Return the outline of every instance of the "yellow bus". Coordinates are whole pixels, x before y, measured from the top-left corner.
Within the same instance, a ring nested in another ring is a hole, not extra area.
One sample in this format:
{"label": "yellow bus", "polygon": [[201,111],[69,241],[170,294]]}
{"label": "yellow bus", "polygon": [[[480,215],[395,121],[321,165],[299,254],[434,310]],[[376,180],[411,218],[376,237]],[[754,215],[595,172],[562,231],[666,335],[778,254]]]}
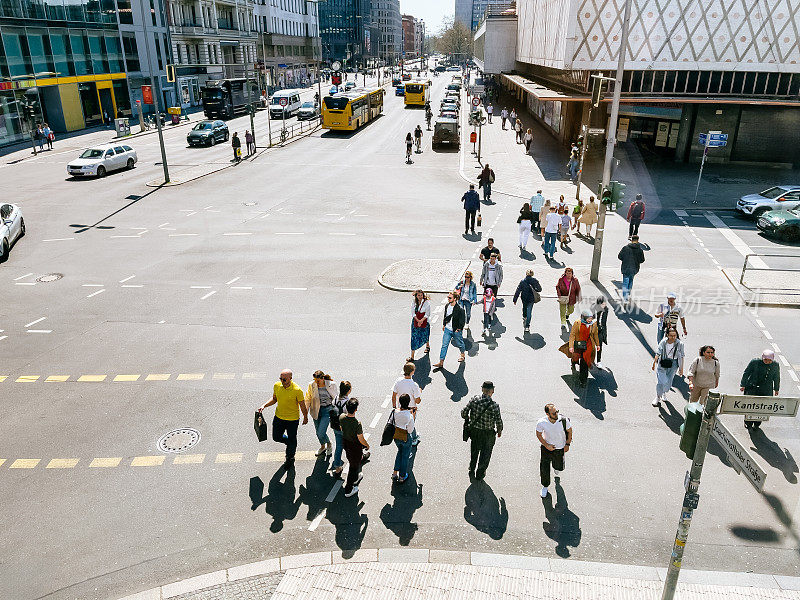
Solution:
{"label": "yellow bus", "polygon": [[416,80],[405,83],[405,106],[423,106],[430,100],[430,90],[431,82],[428,80]]}
{"label": "yellow bus", "polygon": [[328,129],[353,131],[362,125],[376,118],[382,113],[385,90],[381,88],[356,88],[346,92],[342,92],[323,98],[322,107],[322,127]]}

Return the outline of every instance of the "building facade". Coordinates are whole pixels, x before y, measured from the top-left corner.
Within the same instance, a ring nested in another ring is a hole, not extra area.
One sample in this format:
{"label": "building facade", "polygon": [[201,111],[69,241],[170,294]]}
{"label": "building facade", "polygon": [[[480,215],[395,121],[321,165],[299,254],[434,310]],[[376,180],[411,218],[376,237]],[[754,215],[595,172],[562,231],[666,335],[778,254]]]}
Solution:
{"label": "building facade", "polygon": [[[31,128],[45,121],[57,132],[74,131],[102,123],[104,116],[130,115],[131,107],[117,14],[118,9],[114,2],[79,1],[65,2],[53,0],[48,2],[0,2],[0,145],[14,144],[30,138]],[[34,115],[30,120],[24,116],[27,109]]]}
{"label": "building facade", "polygon": [[460,22],[468,28],[472,29],[473,0],[455,0],[454,11],[454,21]]}
{"label": "building facade", "polygon": [[372,0],[321,0],[319,4],[319,18],[323,60],[328,63],[338,59],[348,68],[359,68],[377,60],[380,34],[378,28],[372,25]]}
{"label": "building facade", "polygon": [[382,64],[389,65],[396,65],[402,53],[402,25],[399,0],[372,0],[372,22],[379,32],[378,56]]}
{"label": "building facade", "polygon": [[176,66],[176,83],[170,87],[177,89],[176,94],[182,107],[201,105],[200,89],[207,80],[244,75],[246,64],[251,77],[255,66],[258,35],[253,0],[169,0],[168,7],[172,61]]}
{"label": "building facade", "polygon": [[425,33],[425,22],[410,15],[402,15],[402,45],[404,58],[409,59],[421,56]]}
{"label": "building facade", "polygon": [[297,87],[315,79],[318,75],[322,53],[319,20],[318,3],[310,0],[256,0],[255,11],[259,39],[257,51],[259,71],[263,76],[263,88]]}
{"label": "building facade", "polygon": [[[800,149],[794,142],[800,127],[800,23],[787,2],[754,3],[748,0],[694,2],[631,0],[632,8],[618,131],[618,142],[632,142],[678,161],[699,161],[703,152],[697,134],[711,130],[729,134],[728,146],[708,152],[708,161],[800,165]],[[615,73],[625,0],[519,0],[515,74],[505,74],[503,83],[531,108],[551,130],[565,142],[576,137],[587,113],[592,73]],[[605,126],[610,108],[610,92],[600,110],[593,112],[592,126]]]}
{"label": "building facade", "polygon": [[508,5],[489,4],[473,37],[473,59],[477,67],[486,75],[497,75],[507,72],[512,72],[516,65],[516,49],[518,24],[515,10]]}

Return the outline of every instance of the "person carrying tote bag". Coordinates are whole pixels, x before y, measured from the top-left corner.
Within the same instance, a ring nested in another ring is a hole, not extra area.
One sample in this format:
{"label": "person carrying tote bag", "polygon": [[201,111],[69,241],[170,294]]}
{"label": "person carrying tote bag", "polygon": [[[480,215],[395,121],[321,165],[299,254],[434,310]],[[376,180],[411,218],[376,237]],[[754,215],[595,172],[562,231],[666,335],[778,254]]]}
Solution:
{"label": "person carrying tote bag", "polygon": [[410,473],[409,469],[412,446],[412,440],[411,435],[415,426],[414,417],[410,409],[411,399],[410,395],[406,394],[401,394],[398,399],[400,409],[397,411],[393,411],[393,417],[394,428],[393,439],[396,446],[397,450],[392,477],[393,482],[400,484],[404,483],[408,478]]}

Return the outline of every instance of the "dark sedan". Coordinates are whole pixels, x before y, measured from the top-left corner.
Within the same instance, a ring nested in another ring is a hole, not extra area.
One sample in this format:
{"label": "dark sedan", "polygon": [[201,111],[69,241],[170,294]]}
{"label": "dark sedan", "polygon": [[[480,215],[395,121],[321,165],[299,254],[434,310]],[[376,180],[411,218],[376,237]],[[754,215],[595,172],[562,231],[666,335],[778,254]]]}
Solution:
{"label": "dark sedan", "polygon": [[226,142],[229,138],[229,130],[227,125],[222,120],[205,120],[196,124],[187,135],[187,143],[191,146],[211,146],[218,142]]}

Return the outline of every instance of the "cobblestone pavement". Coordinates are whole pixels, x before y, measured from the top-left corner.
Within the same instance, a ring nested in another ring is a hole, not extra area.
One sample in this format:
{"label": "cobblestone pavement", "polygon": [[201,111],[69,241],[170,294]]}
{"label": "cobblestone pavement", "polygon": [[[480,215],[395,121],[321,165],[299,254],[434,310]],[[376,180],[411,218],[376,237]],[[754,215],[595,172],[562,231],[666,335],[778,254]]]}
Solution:
{"label": "cobblestone pavement", "polygon": [[253,577],[212,587],[202,590],[172,597],[176,600],[270,600],[275,592],[284,576],[284,572],[277,572],[266,575]]}

